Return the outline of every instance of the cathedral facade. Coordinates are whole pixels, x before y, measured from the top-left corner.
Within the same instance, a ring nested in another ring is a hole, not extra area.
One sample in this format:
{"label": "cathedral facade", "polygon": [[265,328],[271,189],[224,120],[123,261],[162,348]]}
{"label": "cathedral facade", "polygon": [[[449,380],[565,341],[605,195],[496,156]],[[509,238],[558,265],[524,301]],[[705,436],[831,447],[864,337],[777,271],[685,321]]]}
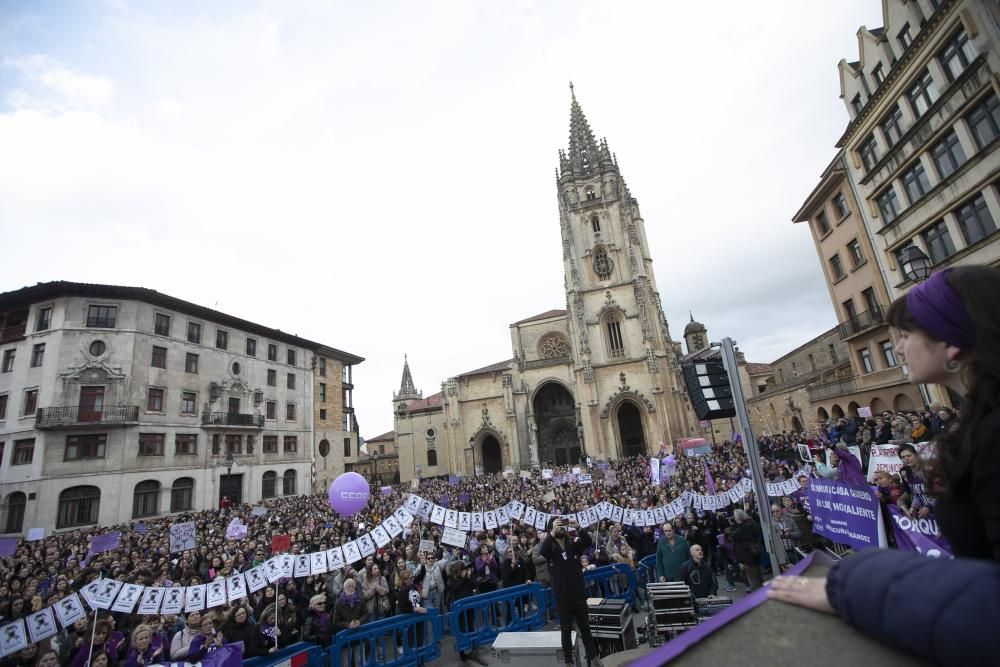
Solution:
{"label": "cathedral facade", "polygon": [[673,340],[661,303],[643,221],[636,199],[632,196],[606,141],[596,139],[573,93],[568,149],[560,152],[557,186],[566,300],[564,309],[551,310],[510,324],[512,354],[510,359],[446,379],[439,393],[426,397],[415,387],[407,360],[400,389],[393,397],[394,422],[401,480],[453,473],[468,475],[578,462],[582,455],[613,459],[658,451],[660,442],[670,444],[695,434],[697,422],[691,412],[680,370],[681,343]]}

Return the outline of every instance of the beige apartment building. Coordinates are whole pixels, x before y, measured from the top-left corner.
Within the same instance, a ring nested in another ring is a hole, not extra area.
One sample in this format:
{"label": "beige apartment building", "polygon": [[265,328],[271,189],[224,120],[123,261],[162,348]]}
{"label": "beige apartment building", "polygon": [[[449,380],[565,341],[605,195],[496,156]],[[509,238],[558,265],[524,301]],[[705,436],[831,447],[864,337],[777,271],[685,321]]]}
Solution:
{"label": "beige apartment building", "polygon": [[313,438],[316,455],[313,473],[313,492],[322,492],[341,473],[349,469],[348,464],[358,459],[359,433],[353,405],[354,377],[354,365],[361,362],[362,358],[325,346],[319,346],[315,352],[313,417],[314,421]]}

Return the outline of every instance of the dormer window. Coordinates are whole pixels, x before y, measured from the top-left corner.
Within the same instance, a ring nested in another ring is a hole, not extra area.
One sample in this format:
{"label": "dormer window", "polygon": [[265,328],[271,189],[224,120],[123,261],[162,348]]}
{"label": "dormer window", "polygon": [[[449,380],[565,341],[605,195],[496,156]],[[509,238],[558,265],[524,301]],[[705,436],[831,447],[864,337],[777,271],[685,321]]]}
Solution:
{"label": "dormer window", "polygon": [[592,228],[594,233],[599,233],[601,230],[599,217],[595,215],[591,218],[591,222]]}
{"label": "dormer window", "polygon": [[851,104],[855,114],[860,114],[863,108],[863,106],[860,93],[852,99]]}

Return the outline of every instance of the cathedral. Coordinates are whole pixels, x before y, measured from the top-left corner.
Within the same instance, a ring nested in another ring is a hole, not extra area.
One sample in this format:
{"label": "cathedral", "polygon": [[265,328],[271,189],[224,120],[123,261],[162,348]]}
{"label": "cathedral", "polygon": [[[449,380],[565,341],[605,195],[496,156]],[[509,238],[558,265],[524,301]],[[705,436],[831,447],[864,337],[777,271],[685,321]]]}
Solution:
{"label": "cathedral", "polygon": [[681,343],[672,339],[656,283],[652,260],[638,203],[629,190],[606,140],[597,141],[571,87],[569,147],[560,152],[556,181],[566,300],[565,309],[555,309],[511,323],[512,358],[446,379],[438,393],[425,397],[415,386],[409,364],[405,359],[400,390],[393,395],[394,430],[401,480],[454,473],[468,475],[577,463],[581,456],[615,459],[658,451],[660,442],[672,443],[695,434],[698,425],[690,408],[680,369]]}

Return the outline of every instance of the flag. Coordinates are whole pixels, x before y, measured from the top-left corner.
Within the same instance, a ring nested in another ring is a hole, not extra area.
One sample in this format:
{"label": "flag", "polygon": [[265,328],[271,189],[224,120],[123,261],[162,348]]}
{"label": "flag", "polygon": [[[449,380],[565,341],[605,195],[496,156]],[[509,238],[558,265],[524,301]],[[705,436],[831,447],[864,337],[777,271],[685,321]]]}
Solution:
{"label": "flag", "polygon": [[90,552],[96,554],[119,548],[121,533],[116,531],[99,535],[92,538],[90,546]]}
{"label": "flag", "polygon": [[441,494],[438,499],[438,503],[441,507],[448,508],[450,507],[450,497],[446,494]]}
{"label": "flag", "polygon": [[226,534],[226,540],[240,540],[246,537],[248,529],[246,525],[242,524],[238,518],[234,518],[227,527]]}
{"label": "flag", "polygon": [[384,486],[380,487],[381,495],[386,496],[387,496],[391,495],[393,490],[391,486]]}
{"label": "flag", "polygon": [[133,531],[138,534],[147,534],[147,529],[146,525],[142,522],[137,522],[133,527]]}
{"label": "flag", "polygon": [[271,545],[271,552],[274,554],[289,550],[291,545],[290,537],[287,533],[282,535],[276,535],[272,536]]}
{"label": "flag", "polygon": [[703,462],[705,478],[706,488],[709,495],[716,495],[716,490],[715,483],[708,466],[707,462]]}
{"label": "flag", "polygon": [[9,537],[7,538],[0,538],[0,556],[10,556],[15,553],[17,545],[17,537]]}
{"label": "flag", "polygon": [[454,486],[459,484],[459,477],[453,474],[449,474],[448,477],[448,482],[449,484]]}

